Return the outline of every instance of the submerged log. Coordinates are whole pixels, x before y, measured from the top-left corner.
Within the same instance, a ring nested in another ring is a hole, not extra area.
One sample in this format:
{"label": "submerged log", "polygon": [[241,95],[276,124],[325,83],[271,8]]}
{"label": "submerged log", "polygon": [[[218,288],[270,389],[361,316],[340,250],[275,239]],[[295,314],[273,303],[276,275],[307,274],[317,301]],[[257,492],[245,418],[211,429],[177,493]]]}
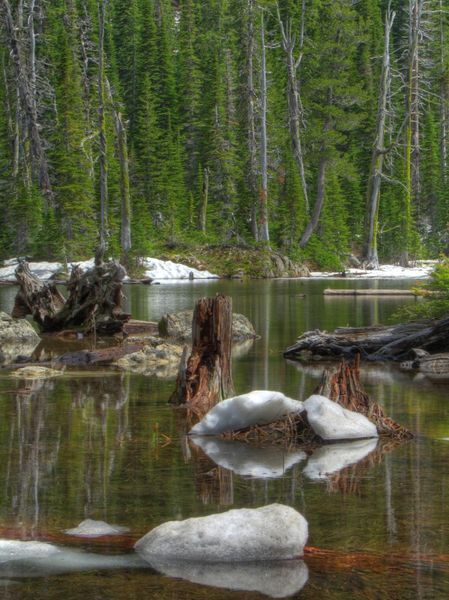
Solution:
{"label": "submerged log", "polygon": [[233,386],[231,368],[232,329],[232,299],[218,294],[215,298],[203,298],[198,301],[194,311],[192,325],[192,352],[187,360],[187,350],[184,351],[177,382],[177,387],[171,398],[171,402],[177,405],[184,406],[199,420],[217,403],[233,394]]}
{"label": "submerged log", "polygon": [[416,297],[417,294],[411,290],[403,289],[342,289],[328,288],[323,291],[323,296],[412,296]]}
{"label": "submerged log", "polygon": [[124,269],[116,260],[104,263],[99,256],[94,267],[84,273],[79,266],[74,266],[67,286],[69,295],[66,300],[54,283],[45,283],[32,274],[26,262],[21,262],[16,270],[16,277],[20,287],[16,297],[12,316],[21,319],[30,313],[43,332],[53,332],[75,328],[88,332],[95,332],[101,334],[113,334],[122,331],[125,322],[129,320],[130,315],[123,313],[121,308],[123,280],[126,274]]}
{"label": "submerged log", "polygon": [[284,353],[284,357],[293,360],[306,360],[313,357],[326,359],[335,358],[351,358],[360,353],[362,359],[373,360],[385,360],[402,361],[414,358],[416,348],[421,348],[431,352],[440,352],[449,351],[449,315],[439,320],[426,320],[391,326],[374,326],[358,328],[338,328],[333,333],[329,333],[316,330],[307,332],[300,336],[294,345],[288,348]]}

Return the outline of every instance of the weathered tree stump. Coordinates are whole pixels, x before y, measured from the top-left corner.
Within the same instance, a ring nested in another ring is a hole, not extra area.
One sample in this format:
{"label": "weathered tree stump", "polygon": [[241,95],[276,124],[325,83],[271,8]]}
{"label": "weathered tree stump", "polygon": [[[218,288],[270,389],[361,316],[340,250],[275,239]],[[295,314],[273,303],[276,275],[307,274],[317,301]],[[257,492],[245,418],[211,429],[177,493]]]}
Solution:
{"label": "weathered tree stump", "polygon": [[131,316],[122,312],[122,286],[126,271],[117,261],[103,263],[100,257],[92,269],[84,272],[78,266],[74,266],[67,287],[69,294],[67,301],[53,283],[45,283],[32,274],[26,262],[21,262],[16,270],[16,277],[20,287],[16,297],[12,316],[19,319],[30,313],[43,332],[53,332],[75,328],[88,332],[96,332],[100,334],[112,334],[122,331],[124,324]]}
{"label": "weathered tree stump", "polygon": [[189,359],[185,349],[179,372],[176,389],[171,398],[172,403],[186,407],[199,420],[218,402],[233,395],[233,386],[231,368],[232,327],[232,299],[218,294],[216,298],[203,298],[198,301],[194,311],[192,325],[192,349]]}

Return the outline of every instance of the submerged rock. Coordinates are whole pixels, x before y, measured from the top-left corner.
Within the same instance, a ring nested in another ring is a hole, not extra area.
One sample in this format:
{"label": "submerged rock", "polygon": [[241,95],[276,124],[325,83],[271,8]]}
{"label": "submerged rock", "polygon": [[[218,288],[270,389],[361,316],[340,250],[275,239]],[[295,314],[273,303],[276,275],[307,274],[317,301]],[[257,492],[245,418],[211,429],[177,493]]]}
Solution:
{"label": "submerged rock", "polygon": [[306,459],[306,453],[300,450],[289,450],[279,447],[255,447],[243,442],[223,440],[198,436],[193,438],[193,442],[202,449],[204,453],[218,465],[242,476],[267,479],[281,477],[294,465]]}
{"label": "submerged rock", "polygon": [[66,530],[65,533],[68,535],[82,537],[95,537],[115,535],[120,535],[129,531],[129,528],[115,525],[111,525],[103,521],[99,521],[90,519],[86,519],[79,524],[78,527]]}
{"label": "submerged rock", "polygon": [[169,343],[159,338],[150,337],[145,340],[148,344],[141,350],[137,352],[129,354],[117,360],[114,364],[122,369],[136,373],[149,376],[155,376],[161,378],[176,378],[183,350],[182,345]]}
{"label": "submerged rock", "polygon": [[[159,323],[159,332],[161,336],[175,339],[179,342],[191,342],[192,334],[192,328],[193,310],[187,310],[176,313],[168,313],[162,317]],[[232,324],[232,338],[234,342],[258,338],[253,326],[247,317],[234,312]]]}
{"label": "submerged rock", "polygon": [[246,394],[241,395],[222,401],[210,410],[201,421],[192,428],[190,433],[198,435],[213,435],[245,428],[254,425],[268,424],[292,413],[302,412],[304,408],[303,403],[284,396],[281,392],[269,391],[253,391]]}
{"label": "submerged rock", "polygon": [[183,561],[172,562],[156,559],[151,562],[151,566],[161,573],[170,577],[183,579],[194,583],[232,590],[259,592],[273,598],[282,598],[292,596],[301,590],[308,581],[308,570],[306,564],[301,560],[265,562],[236,564],[232,563],[214,564],[195,563]]}
{"label": "submerged rock", "polygon": [[24,319],[14,319],[6,313],[0,311],[0,365],[5,365],[17,361],[19,357],[30,357],[35,348],[40,343],[40,338],[29,322]]}
{"label": "submerged rock", "polygon": [[211,563],[224,562],[242,562],[280,560],[295,558],[303,555],[303,551],[308,535],[308,525],[303,516],[290,507],[278,504],[273,504],[257,509],[238,509],[208,516],[164,523],[147,534],[136,543],[135,550],[148,562],[161,560],[174,561],[194,561]]}
{"label": "submerged rock", "polygon": [[376,426],[368,419],[364,415],[345,409],[335,402],[323,396],[313,395],[304,402],[304,407],[307,413],[307,419],[315,434],[325,441],[370,438],[377,438],[378,434]]}
{"label": "submerged rock", "polygon": [[376,449],[378,443],[378,439],[369,439],[329,445],[324,446],[315,450],[309,459],[307,464],[303,471],[304,475],[313,480],[323,480],[349,466],[357,463],[363,459]]}
{"label": "submerged rock", "polygon": [[64,372],[61,370],[57,370],[45,367],[35,366],[27,366],[12,372],[11,375],[12,377],[24,379],[46,379],[61,376]]}
{"label": "submerged rock", "polygon": [[46,543],[31,541],[0,540],[0,578],[6,578],[10,577],[17,578],[44,577],[66,573],[112,569],[144,568],[146,564],[142,559],[133,554],[119,555],[107,555],[97,554],[61,547]]}

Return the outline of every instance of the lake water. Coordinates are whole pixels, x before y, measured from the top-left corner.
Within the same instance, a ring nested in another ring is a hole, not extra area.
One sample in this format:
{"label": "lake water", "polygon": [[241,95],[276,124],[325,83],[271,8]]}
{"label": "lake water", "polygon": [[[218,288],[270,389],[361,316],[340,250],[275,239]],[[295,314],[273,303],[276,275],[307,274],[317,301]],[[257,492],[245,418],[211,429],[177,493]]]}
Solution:
{"label": "lake water", "polygon": [[[64,599],[220,599],[253,600],[264,597],[262,592],[275,597],[346,599],[436,599],[449,597],[449,409],[448,384],[437,384],[387,365],[363,367],[363,381],[368,392],[384,406],[390,416],[418,434],[415,440],[395,448],[382,446],[369,454],[370,446],[326,448],[308,457],[276,450],[254,454],[246,448],[205,447],[215,461],[184,439],[182,418],[166,404],[175,382],[110,371],[66,372],[62,377],[44,382],[17,381],[0,371],[0,538],[47,541],[60,547],[59,558],[5,564],[0,541],[0,597],[17,600]],[[257,389],[274,389],[298,399],[305,399],[319,383],[323,365],[303,366],[283,360],[282,352],[302,331],[387,322],[399,305],[414,299],[345,297],[323,298],[324,287],[409,287],[410,282],[273,280],[244,282],[230,281],[171,283],[158,286],[127,286],[128,307],[137,319],[158,319],[163,313],[192,308],[197,298],[222,293],[232,296],[234,311],[248,315],[261,337],[234,358],[233,371],[236,393]],[[131,548],[134,541],[153,527],[168,520],[207,515],[232,508],[257,507],[275,502],[291,505],[308,518],[310,535],[305,565],[296,561],[286,565],[183,569],[163,575],[137,560]],[[80,540],[63,534],[87,517],[130,528],[128,534],[96,540]],[[11,310],[14,288],[0,288],[0,309]],[[318,480],[319,466],[334,473]]]}

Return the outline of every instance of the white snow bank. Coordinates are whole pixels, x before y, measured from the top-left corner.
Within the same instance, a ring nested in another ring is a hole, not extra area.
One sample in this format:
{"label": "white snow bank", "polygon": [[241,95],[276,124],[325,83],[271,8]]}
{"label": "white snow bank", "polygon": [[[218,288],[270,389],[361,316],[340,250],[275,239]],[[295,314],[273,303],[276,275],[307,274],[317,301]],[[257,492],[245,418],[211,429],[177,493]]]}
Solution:
{"label": "white snow bank", "polygon": [[[64,265],[59,262],[30,262],[29,265],[31,272],[42,280],[47,280],[58,273],[62,272],[64,269]],[[15,281],[15,270],[18,265],[18,259],[11,259],[5,262],[6,266],[0,269],[0,279],[11,281]],[[76,261],[68,264],[69,270],[70,271],[72,265],[79,265],[84,271],[94,266],[94,259],[90,259],[86,261]]]}
{"label": "white snow bank", "polygon": [[111,525],[103,521],[99,521],[90,519],[86,519],[79,524],[76,528],[69,529],[64,532],[68,535],[83,537],[96,537],[114,535],[119,535],[128,532],[130,528],[115,525]]}
{"label": "white snow bank", "polygon": [[235,563],[215,564],[194,563],[183,561],[164,561],[156,559],[151,561],[151,567],[163,574],[173,578],[182,579],[198,584],[238,591],[254,591],[273,598],[279,598],[290,597],[298,593],[308,581],[308,569],[305,563],[301,560],[234,564]]}
{"label": "white snow bank", "polygon": [[137,556],[132,554],[120,555],[106,555],[90,553],[57,546],[41,542],[30,541],[0,540],[0,578],[17,578],[40,577],[65,573],[111,569],[143,568],[147,564]]}
{"label": "white snow bank", "polygon": [[251,391],[251,392],[222,401],[210,410],[201,421],[192,428],[190,433],[200,435],[214,435],[229,431],[233,431],[254,425],[271,423],[290,413],[303,412],[303,403],[292,399],[279,392],[269,391]]}
{"label": "white snow bank", "polygon": [[248,444],[236,441],[228,441],[215,438],[207,438],[198,436],[193,438],[193,442],[198,446],[218,465],[242,476],[266,479],[282,477],[288,469],[306,458],[306,454],[301,450],[289,451],[276,447],[254,447]]}
{"label": "white snow bank", "polygon": [[[434,268],[435,264],[422,264],[419,266],[406,268],[395,265],[381,265],[379,269],[367,270],[355,268],[349,268],[345,270],[345,279],[404,279],[408,278],[413,279],[424,279],[429,277]],[[342,278],[336,272],[311,272],[309,277],[316,278]]]}
{"label": "white snow bank", "polygon": [[378,439],[370,439],[329,445],[324,446],[314,451],[303,471],[304,475],[313,480],[321,480],[326,479],[331,475],[349,466],[358,462],[366,457],[377,447]]}
{"label": "white snow bank", "polygon": [[303,551],[308,535],[308,525],[303,516],[291,507],[278,504],[273,504],[257,509],[238,509],[208,516],[164,523],[147,534],[136,543],[135,548],[142,557],[149,562],[161,560],[174,561],[200,561],[209,563],[226,562],[243,562],[292,559],[303,555]]}
{"label": "white snow bank", "polygon": [[317,395],[313,395],[304,402],[304,409],[306,410],[308,421],[313,430],[318,436],[327,441],[334,440],[343,440],[367,438],[377,438],[378,434],[376,426],[368,419],[364,415],[345,409],[335,402],[323,396]]}
{"label": "white snow bank", "polygon": [[145,273],[145,277],[151,278],[155,280],[166,280],[168,279],[183,280],[191,278],[191,272],[194,279],[216,279],[220,277],[207,271],[201,271],[188,266],[170,261],[165,261],[153,258],[146,258],[143,263],[146,268]]}

